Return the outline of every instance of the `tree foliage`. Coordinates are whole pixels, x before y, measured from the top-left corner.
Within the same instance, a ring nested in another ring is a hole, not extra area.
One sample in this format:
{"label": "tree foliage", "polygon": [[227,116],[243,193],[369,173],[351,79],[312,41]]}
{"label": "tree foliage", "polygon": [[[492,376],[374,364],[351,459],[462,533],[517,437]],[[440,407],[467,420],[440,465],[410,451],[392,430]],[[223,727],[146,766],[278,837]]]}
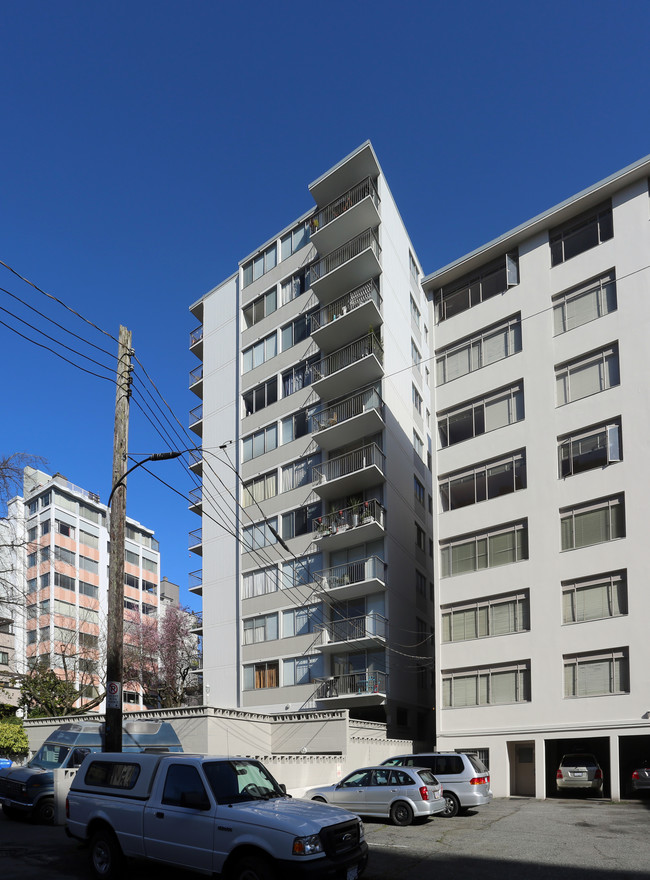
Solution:
{"label": "tree foliage", "polygon": [[23,728],[22,724],[4,720],[0,722],[0,755],[14,758],[28,754],[29,750],[29,745],[27,736]]}
{"label": "tree foliage", "polygon": [[98,705],[103,698],[103,694],[97,696],[91,701],[86,701],[83,705],[75,706],[81,696],[81,691],[75,685],[74,680],[67,677],[60,677],[53,669],[49,668],[47,660],[37,664],[25,675],[21,677],[19,706],[26,710],[28,716],[51,717],[63,715],[83,714]]}

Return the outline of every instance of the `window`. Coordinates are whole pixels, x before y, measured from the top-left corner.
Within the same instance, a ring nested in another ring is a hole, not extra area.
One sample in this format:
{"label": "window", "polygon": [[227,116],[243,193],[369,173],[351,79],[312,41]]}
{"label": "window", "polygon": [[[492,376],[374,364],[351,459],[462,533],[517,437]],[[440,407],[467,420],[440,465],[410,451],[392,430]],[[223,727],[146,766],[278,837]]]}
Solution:
{"label": "window", "polygon": [[81,555],[79,557],[79,568],[92,573],[99,573],[99,565],[97,561],[91,559]]}
{"label": "window", "polygon": [[277,377],[273,376],[272,378],[260,384],[254,388],[248,391],[243,393],[242,397],[244,409],[244,416],[250,415],[276,402],[278,398],[277,381]]}
{"label": "window", "polygon": [[561,550],[567,550],[576,549],[625,537],[625,516],[624,495],[618,495],[606,499],[561,510]]}
{"label": "window", "polygon": [[310,228],[309,221],[303,222],[281,238],[281,261],[286,259],[309,242],[309,232]]}
{"label": "window", "polygon": [[418,412],[419,415],[422,415],[422,411],[423,399],[415,385],[412,385],[412,400],[414,409]]}
{"label": "window", "polygon": [[[96,510],[88,506],[81,502],[79,502],[79,516],[96,523],[99,523],[100,517],[100,513]],[[71,500],[71,509],[76,510],[76,503]],[[57,492],[57,505],[59,502],[59,497]]]}
{"label": "window", "polygon": [[629,693],[629,665],[627,647],[600,652],[584,653],[564,656],[564,698],[595,696],[613,694]]}
{"label": "window", "polygon": [[282,613],[282,634],[283,638],[314,633],[323,623],[322,605],[318,604],[289,610]]}
{"label": "window", "polygon": [[65,589],[73,591],[75,590],[75,578],[64,575],[58,572],[55,572],[54,577],[54,583],[55,587],[59,587]]}
{"label": "window", "polygon": [[452,317],[506,291],[511,287],[519,283],[518,251],[513,251],[451,283],[437,292],[434,298],[438,322]]}
{"label": "window", "polygon": [[424,506],[425,496],[425,488],[418,478],[414,475],[414,492],[415,498],[417,502]]}
{"label": "window", "polygon": [[267,499],[277,495],[277,472],[275,470],[249,481],[243,485],[243,507],[247,507],[255,503],[259,503]]}
{"label": "window", "polygon": [[276,612],[272,614],[263,615],[243,621],[243,640],[244,645],[248,645],[278,639],[278,616]]}
{"label": "window", "polygon": [[459,537],[445,542],[441,542],[441,577],[448,577],[495,567],[520,561],[528,558],[527,521],[496,528],[477,535]]}
{"label": "window", "polygon": [[442,672],[443,693],[443,708],[451,708],[523,702],[530,702],[530,667],[528,662],[480,668],[473,670],[464,669],[451,672]]}
{"label": "window", "polygon": [[39,580],[40,586],[40,590],[50,586],[50,576],[49,572],[41,575]]}
{"label": "window", "polygon": [[28,568],[36,566],[38,561],[38,552],[36,551],[31,553],[27,557],[27,564]]}
{"label": "window", "polygon": [[243,547],[245,551],[258,550],[265,546],[274,545],[277,541],[277,516],[265,521],[243,528]]}
{"label": "window", "polygon": [[33,593],[38,591],[38,578],[33,578],[27,580],[28,593]]}
{"label": "window", "polygon": [[126,573],[124,579],[124,585],[135,589],[139,589],[140,585],[140,579],[136,576]]}
{"label": "window", "polygon": [[617,301],[615,275],[614,270],[598,278],[590,281],[561,294],[553,298],[554,330],[556,336],[617,310]]}
{"label": "window", "polygon": [[155,574],[158,572],[158,561],[148,558],[143,554],[141,563],[142,569]]}
{"label": "window", "polygon": [[311,432],[312,428],[312,420],[313,410],[303,409],[296,413],[282,420],[281,424],[282,434],[282,444],[286,444]]}
{"label": "window", "polygon": [[37,499],[30,501],[28,507],[29,515],[32,515],[38,512],[38,499]]}
{"label": "window", "polygon": [[80,528],[79,533],[79,542],[91,548],[98,549],[99,545],[99,538],[95,535],[87,532]]}
{"label": "window", "polygon": [[628,611],[627,604],[627,576],[625,570],[562,583],[563,624],[577,623],[626,615]]}
{"label": "window", "polygon": [[[75,534],[75,528],[67,523],[59,520],[55,520],[55,528],[57,533],[62,535],[65,537],[74,538]],[[49,532],[49,522],[47,531]],[[42,534],[46,534],[43,531]]]}
{"label": "window", "polygon": [[[209,807],[210,801],[199,773],[195,766],[180,764],[171,764],[168,768],[161,800],[163,804],[179,807],[188,807],[184,795],[191,795],[194,804],[203,803]],[[197,807],[191,807],[192,813]],[[183,823],[183,818],[179,817],[179,821]]]}
{"label": "window", "polygon": [[555,266],[613,237],[613,223],[611,202],[606,202],[582,214],[559,226],[549,230],[549,241],[551,253],[551,265]]}
{"label": "window", "polygon": [[[40,562],[44,563],[49,561],[51,556],[50,552],[50,548],[46,546],[46,547],[41,548],[39,555],[40,557]],[[72,553],[73,563],[74,565],[74,553]],[[56,555],[55,553],[55,558],[60,558]],[[61,548],[56,548],[57,551]],[[69,553],[71,551],[65,551]]]}
{"label": "window", "polygon": [[555,370],[556,378],[556,401],[558,407],[616,386],[620,384],[618,349],[618,345],[614,344],[600,351],[593,352],[572,361],[556,366]]}
{"label": "window", "polygon": [[314,519],[322,515],[322,503],[319,501],[282,515],[282,535],[283,539],[288,539],[312,532],[312,524]]}
{"label": "window", "polygon": [[79,642],[80,646],[88,648],[97,648],[99,643],[99,638],[97,635],[93,635],[83,632],[79,632]]}
{"label": "window", "polygon": [[304,486],[310,485],[313,481],[313,468],[321,462],[321,454],[319,453],[298,460],[287,465],[282,468],[282,486],[281,491],[286,492]]}
{"label": "window", "polygon": [[621,428],[620,423],[589,428],[558,439],[558,474],[560,478],[571,476],[595,468],[602,468],[613,462],[622,461],[621,446]]}
{"label": "window", "polygon": [[425,596],[426,592],[426,579],[424,575],[416,569],[415,578],[416,594]]}
{"label": "window", "polygon": [[417,522],[415,524],[415,530],[416,534],[415,541],[416,545],[420,550],[425,551],[425,532]]}
{"label": "window", "polygon": [[96,586],[79,580],[79,593],[86,596],[94,599],[98,599],[99,592],[99,588]]}
{"label": "window", "polygon": [[415,260],[412,253],[409,250],[409,270],[412,278],[417,282],[419,275],[419,271]]}
{"label": "window", "polygon": [[126,562],[139,568],[140,562],[140,558],[139,554],[126,549],[125,552],[125,562]]}
{"label": "window", "polygon": [[123,600],[124,609],[130,611],[137,613],[139,612],[139,605],[137,601],[133,601],[128,599]]}
{"label": "window", "polygon": [[413,296],[410,294],[410,311],[412,323],[419,329],[420,325],[421,318],[421,314],[419,309]]}
{"label": "window", "polygon": [[444,448],[524,419],[524,392],[522,383],[518,383],[510,387],[499,390],[486,397],[477,399],[440,413],[438,417],[438,430],[440,447]]}
{"label": "window", "polygon": [[142,615],[147,616],[154,616],[157,612],[157,606],[149,604],[142,602],[141,611],[142,611]]}
{"label": "window", "polygon": [[277,310],[277,288],[274,286],[273,288],[255,299],[255,300],[243,308],[243,316],[246,328],[253,326]]}
{"label": "window", "polygon": [[311,321],[311,316],[317,313],[317,309],[313,309],[309,311],[299,315],[291,322],[281,328],[282,351],[286,351],[293,346],[306,339],[310,335]]}
{"label": "window", "polygon": [[526,488],[526,463],[524,450],[481,464],[470,469],[449,474],[440,479],[439,486],[442,511],[448,511],[494,498]]}
{"label": "window", "polygon": [[27,534],[27,538],[29,542],[33,542],[37,539],[38,535],[38,526],[33,527],[29,528]]}
{"label": "window", "polygon": [[[50,533],[50,520],[45,520],[47,521],[42,522],[40,527],[41,535],[42,537]],[[72,535],[67,535],[73,537],[74,537],[74,529],[72,529]]]}
{"label": "window", "polygon": [[424,455],[424,445],[422,440],[418,433],[413,429],[413,443],[414,449],[417,454],[419,458],[423,459]]}
{"label": "window", "polygon": [[284,305],[290,302],[308,290],[310,286],[309,269],[303,269],[282,282],[281,287],[282,304]]}
{"label": "window", "polygon": [[243,439],[243,461],[245,462],[261,455],[276,448],[278,444],[278,434],[277,423],[274,423],[244,438]]}
{"label": "window", "polygon": [[313,371],[315,364],[319,361],[319,356],[317,355],[303,361],[282,373],[282,396],[286,397],[302,389],[311,385],[314,377]]}
{"label": "window", "polygon": [[244,667],[243,671],[244,675],[244,690],[261,689],[275,687],[279,687],[279,665],[278,661],[271,661],[254,664]]}
{"label": "window", "polygon": [[313,572],[318,571],[322,565],[322,559],[320,554],[311,554],[283,564],[280,585],[280,589],[289,589],[310,584],[313,580]]}
{"label": "window", "polygon": [[155,595],[157,591],[157,587],[156,583],[150,581],[143,578],[142,581],[142,591],[147,592]]}
{"label": "window", "polygon": [[298,685],[311,683],[314,679],[323,676],[323,660],[322,656],[300,656],[302,657],[291,658],[283,660],[283,686],[289,686]]}
{"label": "window", "polygon": [[243,574],[243,598],[250,598],[278,591],[278,567],[272,566]]}
{"label": "window", "polygon": [[9,662],[9,655],[7,651],[1,650],[0,651],[0,665],[2,665],[7,666]]}
{"label": "window", "polygon": [[30,645],[35,644],[37,640],[37,631],[35,630],[31,630],[27,632],[27,644]]}
{"label": "window", "polygon": [[246,287],[276,266],[277,262],[277,248],[275,242],[243,266],[243,287]]}
{"label": "window", "polygon": [[413,340],[411,340],[411,352],[412,366],[416,369],[418,373],[421,373],[421,354],[417,346]]}
{"label": "window", "polygon": [[99,615],[98,611],[80,606],[78,610],[79,622],[86,622],[95,624],[99,625]]}
{"label": "window", "polygon": [[40,504],[42,508],[49,506],[51,501],[51,494],[49,491],[45,493],[40,497]]}
{"label": "window", "polygon": [[489,328],[479,334],[441,351],[436,357],[436,379],[437,385],[443,384],[520,352],[522,348],[521,325],[519,316]]}
{"label": "window", "polygon": [[54,613],[73,618],[76,618],[76,607],[74,604],[57,599],[54,599]]}
{"label": "window", "polygon": [[529,592],[525,591],[519,594],[495,596],[473,602],[442,607],[442,642],[455,642],[527,631],[530,627]]}
{"label": "window", "polygon": [[137,692],[129,691],[124,690],[123,695],[123,703],[138,705],[140,701],[139,696]]}
{"label": "window", "polygon": [[[76,641],[76,633],[74,629],[54,625],[53,639],[60,642],[67,646],[74,648]],[[40,630],[39,639],[42,641],[48,641],[50,638],[49,627],[46,627]],[[68,653],[66,650],[62,653]]]}
{"label": "window", "polygon": [[242,372],[245,373],[261,365],[277,355],[277,334],[275,331],[266,337],[245,349],[242,353]]}

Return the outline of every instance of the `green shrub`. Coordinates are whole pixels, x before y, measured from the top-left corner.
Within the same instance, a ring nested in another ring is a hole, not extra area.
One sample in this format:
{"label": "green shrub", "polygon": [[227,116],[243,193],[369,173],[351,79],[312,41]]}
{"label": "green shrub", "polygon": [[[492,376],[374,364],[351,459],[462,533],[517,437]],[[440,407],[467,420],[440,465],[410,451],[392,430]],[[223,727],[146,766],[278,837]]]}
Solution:
{"label": "green shrub", "polygon": [[13,758],[26,755],[29,751],[29,745],[27,736],[21,724],[17,724],[3,719],[0,723],[0,755]]}

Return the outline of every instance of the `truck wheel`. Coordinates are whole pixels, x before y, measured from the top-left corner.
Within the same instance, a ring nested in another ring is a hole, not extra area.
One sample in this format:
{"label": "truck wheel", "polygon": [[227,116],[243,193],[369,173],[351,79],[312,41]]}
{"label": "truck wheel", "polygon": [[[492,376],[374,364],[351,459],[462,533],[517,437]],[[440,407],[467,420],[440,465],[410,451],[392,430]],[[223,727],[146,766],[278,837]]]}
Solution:
{"label": "truck wheel", "polygon": [[413,820],[413,811],[407,803],[398,801],[391,806],[390,813],[390,818],[393,824],[401,827],[410,825]]}
{"label": "truck wheel", "polygon": [[458,798],[454,794],[443,791],[443,796],[445,800],[445,810],[440,815],[445,818],[453,818],[459,813],[460,805]]}
{"label": "truck wheel", "polygon": [[53,798],[45,798],[39,802],[33,812],[33,820],[36,824],[53,825],[55,820],[55,814],[56,812]]}
{"label": "truck wheel", "polygon": [[266,859],[256,856],[246,856],[236,862],[230,874],[230,880],[275,880],[275,872],[270,864]]}
{"label": "truck wheel", "polygon": [[90,849],[91,866],[96,876],[102,880],[110,880],[124,873],[125,860],[118,841],[114,834],[108,829],[103,829],[96,832],[92,837]]}

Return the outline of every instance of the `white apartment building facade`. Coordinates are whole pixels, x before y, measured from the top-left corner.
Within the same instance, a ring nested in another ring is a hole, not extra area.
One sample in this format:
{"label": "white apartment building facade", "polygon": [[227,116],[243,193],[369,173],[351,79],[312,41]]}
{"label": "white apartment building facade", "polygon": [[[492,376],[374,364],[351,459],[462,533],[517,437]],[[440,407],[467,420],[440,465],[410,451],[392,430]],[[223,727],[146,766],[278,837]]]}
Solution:
{"label": "white apartment building facade", "polygon": [[[74,485],[59,474],[52,476],[28,466],[24,472],[24,495],[9,501],[6,526],[16,538],[14,550],[13,601],[4,604],[3,616],[14,637],[13,672],[24,673],[37,661],[44,661],[59,674],[74,682],[86,702],[96,696],[104,672],[108,585],[110,512],[97,495]],[[160,556],[158,544],[151,530],[127,517],[125,544],[125,578],[124,595],[125,621],[157,618],[159,604]],[[124,688],[124,711],[143,709],[142,695],[138,689]]]}
{"label": "white apartment building facade", "polygon": [[202,477],[202,493],[191,506],[202,515],[202,529],[192,534],[189,548],[202,557],[202,568],[192,574],[203,603],[203,668],[206,700],[215,705],[276,711],[348,707],[353,717],[388,722],[391,736],[413,735],[424,744],[433,739],[433,562],[430,436],[427,423],[431,405],[425,363],[430,356],[427,305],[419,283],[420,267],[370,143],[365,144],[309,186],[316,206],[240,262],[237,272],[190,307],[200,326],[191,334],[190,348],[203,362],[191,375],[190,387],[203,401],[191,414],[190,426],[202,440],[202,454],[196,453],[191,468]]}
{"label": "white apartment building facade", "polygon": [[433,311],[436,368],[431,370],[436,416],[436,589],[437,747],[477,751],[488,757],[495,794],[554,796],[556,770],[564,752],[594,753],[603,769],[606,796],[624,795],[630,766],[650,748],[650,648],[646,624],[648,605],[644,553],[648,490],[647,440],[650,417],[645,351],[650,320],[650,238],[649,159],[644,159],[423,279]]}

